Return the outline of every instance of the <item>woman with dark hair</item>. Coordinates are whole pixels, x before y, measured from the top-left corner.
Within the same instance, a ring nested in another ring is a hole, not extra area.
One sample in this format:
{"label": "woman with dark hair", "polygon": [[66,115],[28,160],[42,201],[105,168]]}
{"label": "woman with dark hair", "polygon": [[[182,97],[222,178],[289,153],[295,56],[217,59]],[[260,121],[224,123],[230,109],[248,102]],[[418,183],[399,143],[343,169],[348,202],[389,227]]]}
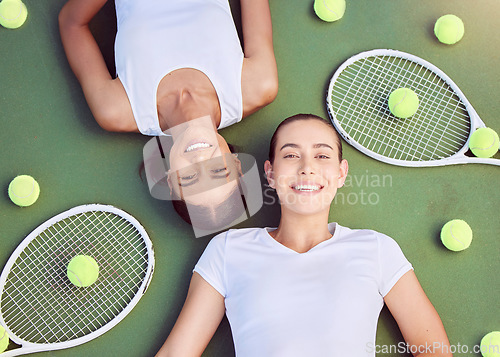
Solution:
{"label": "woman with dark hair", "polygon": [[[162,136],[166,130],[177,130],[176,136],[182,137],[183,143],[178,159],[188,161],[192,164],[230,153],[227,143],[217,130],[235,124],[245,117],[272,102],[277,94],[278,78],[273,48],[271,19],[268,0],[241,0],[242,39],[244,44],[242,49],[227,0],[115,0],[117,27],[115,47],[116,78],[110,74],[97,44],[89,28],[89,23],[108,0],[69,0],[60,11],[59,20],[61,39],[70,65],[81,85],[88,104],[98,124],[107,131],[139,132],[145,135]],[[186,125],[200,118],[209,118],[202,126]],[[181,126],[185,132],[177,131]]]}
{"label": "woman with dark hair", "polygon": [[299,115],[287,119],[279,125],[271,141],[269,160],[264,163],[268,184],[277,191],[281,209],[281,216],[278,228],[233,229],[213,237],[195,267],[185,303],[175,325],[157,356],[200,356],[226,313],[230,324],[237,356],[296,357],[316,357],[375,356],[377,323],[381,309],[385,303],[396,320],[406,342],[407,350],[417,356],[451,356],[449,342],[441,320],[420,285],[410,264],[395,241],[386,235],[367,229],[350,229],[335,223],[328,223],[331,205],[338,189],[343,186],[348,172],[348,162],[342,158],[340,137],[330,123],[314,115]]}

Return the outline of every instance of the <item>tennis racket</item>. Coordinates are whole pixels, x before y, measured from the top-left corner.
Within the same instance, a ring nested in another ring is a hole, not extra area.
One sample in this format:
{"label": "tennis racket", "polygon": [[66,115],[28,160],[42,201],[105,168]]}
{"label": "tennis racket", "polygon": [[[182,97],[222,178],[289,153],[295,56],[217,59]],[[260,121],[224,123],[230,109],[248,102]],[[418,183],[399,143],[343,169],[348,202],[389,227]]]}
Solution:
{"label": "tennis racket", "polygon": [[[136,219],[123,211],[111,206],[93,204],[75,207],[48,220],[29,234],[11,255],[0,277],[0,322],[5,328],[11,340],[22,347],[3,352],[2,357],[69,348],[90,341],[111,329],[131,311],[146,291],[154,271],[154,254],[152,244],[145,230]],[[75,287],[67,278],[66,267],[72,257],[80,254],[91,255],[99,264],[99,278],[94,284],[86,288]]]}
{"label": "tennis racket", "polygon": [[[500,160],[492,158],[480,158],[466,156],[470,135],[478,128],[485,126],[458,86],[443,72],[429,62],[410,54],[393,50],[378,49],[361,53],[350,58],[341,65],[330,80],[327,97],[327,106],[330,118],[345,141],[368,156],[386,163],[403,166],[435,166],[470,163],[500,165]],[[418,95],[420,104],[416,114],[406,119],[399,119],[392,115],[386,102],[392,91],[401,87],[410,88]]]}

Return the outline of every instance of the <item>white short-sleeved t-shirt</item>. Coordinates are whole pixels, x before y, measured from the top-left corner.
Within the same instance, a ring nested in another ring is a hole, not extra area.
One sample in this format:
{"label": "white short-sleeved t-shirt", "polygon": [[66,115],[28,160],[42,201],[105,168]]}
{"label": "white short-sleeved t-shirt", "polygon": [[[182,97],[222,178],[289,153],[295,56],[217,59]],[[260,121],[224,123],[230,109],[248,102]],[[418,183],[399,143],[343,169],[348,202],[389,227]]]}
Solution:
{"label": "white short-sleeved t-shirt", "polygon": [[383,299],[400,277],[413,268],[393,238],[371,230],[354,230],[332,223],[328,227],[333,236],[305,253],[297,253],[274,240],[268,233],[272,228],[258,228],[230,230],[217,236],[212,239],[194,269],[225,298],[226,314],[231,326],[237,357],[318,357],[375,356],[373,349],[379,315],[384,303]]}

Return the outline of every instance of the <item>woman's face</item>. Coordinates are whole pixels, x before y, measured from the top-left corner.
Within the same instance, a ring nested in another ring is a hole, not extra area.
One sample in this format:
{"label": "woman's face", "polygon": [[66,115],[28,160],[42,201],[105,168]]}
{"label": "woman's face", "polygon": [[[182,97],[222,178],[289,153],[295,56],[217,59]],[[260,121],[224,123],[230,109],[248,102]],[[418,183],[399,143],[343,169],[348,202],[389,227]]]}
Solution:
{"label": "woman's face", "polygon": [[209,205],[221,202],[228,197],[237,184],[236,179],[239,174],[239,167],[237,159],[232,155],[226,142],[213,128],[204,126],[190,126],[174,137],[174,143],[169,154],[169,184],[172,190],[180,197],[192,204],[201,205]]}
{"label": "woman's face", "polygon": [[344,183],[349,168],[346,159],[339,163],[338,156],[337,139],[333,129],[317,120],[298,120],[281,127],[277,137],[274,164],[266,160],[265,167],[266,174],[270,186],[276,189],[282,208],[287,209],[299,214],[308,215],[328,211],[337,191]]}

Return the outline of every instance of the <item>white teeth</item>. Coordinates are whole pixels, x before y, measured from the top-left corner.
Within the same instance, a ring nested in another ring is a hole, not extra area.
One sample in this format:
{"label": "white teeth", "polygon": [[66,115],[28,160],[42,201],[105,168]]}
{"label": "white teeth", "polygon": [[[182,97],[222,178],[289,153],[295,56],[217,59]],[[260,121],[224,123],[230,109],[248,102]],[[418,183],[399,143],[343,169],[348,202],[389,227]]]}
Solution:
{"label": "white teeth", "polygon": [[295,190],[302,191],[318,191],[320,188],[320,186],[314,185],[298,185],[293,187]]}
{"label": "white teeth", "polygon": [[211,145],[207,143],[201,142],[203,143],[197,143],[189,146],[185,151],[186,152],[188,152],[200,149],[209,148]]}

